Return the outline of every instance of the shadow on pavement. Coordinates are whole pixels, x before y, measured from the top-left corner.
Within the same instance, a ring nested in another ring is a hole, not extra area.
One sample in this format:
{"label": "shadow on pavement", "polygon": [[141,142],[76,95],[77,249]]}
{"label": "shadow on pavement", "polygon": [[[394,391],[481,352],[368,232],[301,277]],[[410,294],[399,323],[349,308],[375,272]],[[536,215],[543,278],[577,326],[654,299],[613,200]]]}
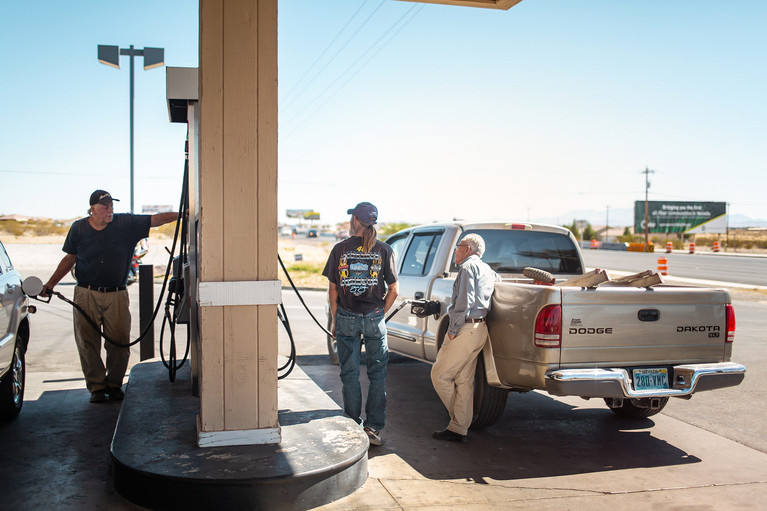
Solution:
{"label": "shadow on pavement", "polygon": [[110,445],[121,406],[121,402],[90,403],[87,390],[71,390],[46,391],[36,400],[25,401],[21,414],[15,421],[0,423],[0,480],[3,484],[2,507],[8,509],[41,509],[76,510],[91,509],[134,510],[145,509],[127,502],[115,490],[111,476]]}
{"label": "shadow on pavement", "polygon": [[[431,384],[429,376],[431,365],[393,354],[388,370],[387,389],[387,425],[383,431],[384,445],[369,451],[369,458],[387,454],[396,454],[424,477],[436,480],[466,479],[481,483],[484,479],[507,480],[547,477],[628,469],[691,464],[702,460],[652,435],[653,420],[648,419],[634,421],[618,418],[599,400],[583,401],[585,408],[578,408],[538,392],[510,393],[504,415],[498,423],[482,430],[469,432],[469,443],[464,445],[437,441],[431,437],[433,431],[447,427],[448,416]],[[298,357],[298,364],[329,396],[342,406],[341,387],[337,366],[330,365],[326,356]],[[363,365],[360,372],[364,395],[367,386]]]}

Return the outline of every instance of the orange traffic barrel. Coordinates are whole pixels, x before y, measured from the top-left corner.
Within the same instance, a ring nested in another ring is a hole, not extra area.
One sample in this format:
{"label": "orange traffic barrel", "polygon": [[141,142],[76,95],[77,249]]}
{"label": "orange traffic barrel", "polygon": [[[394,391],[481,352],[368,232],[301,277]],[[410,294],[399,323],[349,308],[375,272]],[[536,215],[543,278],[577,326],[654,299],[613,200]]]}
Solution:
{"label": "orange traffic barrel", "polygon": [[671,253],[673,249],[673,244],[671,241],[667,241],[666,246],[666,253]]}
{"label": "orange traffic barrel", "polygon": [[590,247],[591,249],[595,249],[598,248],[598,244],[596,239],[591,239],[590,242]]}
{"label": "orange traffic barrel", "polygon": [[658,272],[662,275],[668,275],[668,273],[667,258],[662,256],[658,258],[657,263],[657,268]]}
{"label": "orange traffic barrel", "polygon": [[713,251],[715,252],[719,252],[720,248],[719,242],[718,240],[713,242]]}
{"label": "orange traffic barrel", "polygon": [[695,253],[695,244],[694,242],[690,242],[689,245],[689,253],[691,254]]}

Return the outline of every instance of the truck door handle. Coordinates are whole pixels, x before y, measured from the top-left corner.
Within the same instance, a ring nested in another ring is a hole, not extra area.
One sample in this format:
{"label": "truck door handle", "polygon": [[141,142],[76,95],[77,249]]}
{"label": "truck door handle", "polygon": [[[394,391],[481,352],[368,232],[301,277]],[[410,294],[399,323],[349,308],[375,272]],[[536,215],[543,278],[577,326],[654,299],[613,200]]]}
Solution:
{"label": "truck door handle", "polygon": [[656,309],[643,309],[638,311],[638,319],[641,321],[658,321],[660,317],[660,311]]}
{"label": "truck door handle", "polygon": [[424,297],[424,293],[419,291],[414,294],[414,298],[417,300],[423,299]]}

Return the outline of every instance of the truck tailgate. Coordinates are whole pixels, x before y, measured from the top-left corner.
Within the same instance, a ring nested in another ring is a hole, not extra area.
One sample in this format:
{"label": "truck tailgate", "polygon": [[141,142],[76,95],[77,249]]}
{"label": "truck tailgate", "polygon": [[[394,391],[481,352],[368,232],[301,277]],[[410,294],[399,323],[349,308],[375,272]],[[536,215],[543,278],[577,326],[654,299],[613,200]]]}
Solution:
{"label": "truck tailgate", "polygon": [[730,359],[725,347],[726,331],[726,317],[725,304],[730,303],[729,292],[720,289],[661,286],[648,289],[603,286],[595,289],[562,288],[562,339],[560,360],[561,368],[590,366],[594,367],[639,366],[690,363],[717,362]]}

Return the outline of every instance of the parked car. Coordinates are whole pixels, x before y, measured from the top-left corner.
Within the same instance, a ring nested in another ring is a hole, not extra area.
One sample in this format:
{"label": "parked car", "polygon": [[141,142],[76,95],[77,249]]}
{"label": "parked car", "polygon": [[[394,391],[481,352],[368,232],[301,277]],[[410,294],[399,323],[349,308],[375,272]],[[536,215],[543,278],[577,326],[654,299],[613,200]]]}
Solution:
{"label": "parked car", "polygon": [[316,229],[309,229],[306,234],[306,237],[313,238],[319,237],[318,236],[318,230]]}
{"label": "parked car", "polygon": [[20,413],[23,403],[25,384],[25,356],[30,338],[29,313],[34,311],[22,289],[22,280],[18,271],[14,270],[13,266],[4,246],[0,242],[0,419],[13,419]]}

